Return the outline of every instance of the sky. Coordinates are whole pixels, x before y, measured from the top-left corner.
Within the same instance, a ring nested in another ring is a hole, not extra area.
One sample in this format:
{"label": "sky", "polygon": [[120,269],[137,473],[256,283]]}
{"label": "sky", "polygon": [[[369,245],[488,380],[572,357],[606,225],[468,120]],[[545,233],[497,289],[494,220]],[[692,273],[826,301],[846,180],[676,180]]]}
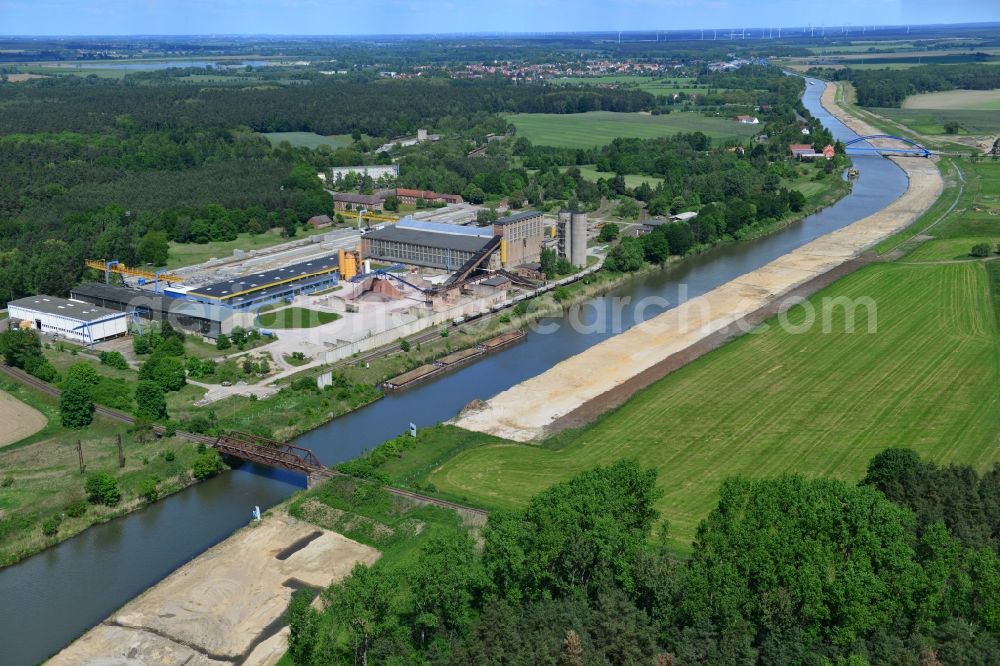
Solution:
{"label": "sky", "polygon": [[425,34],[480,32],[552,32],[713,28],[721,29],[790,26],[888,25],[1000,21],[1000,0],[733,0],[119,0],[0,0],[0,35],[198,35],[227,34],[316,35]]}

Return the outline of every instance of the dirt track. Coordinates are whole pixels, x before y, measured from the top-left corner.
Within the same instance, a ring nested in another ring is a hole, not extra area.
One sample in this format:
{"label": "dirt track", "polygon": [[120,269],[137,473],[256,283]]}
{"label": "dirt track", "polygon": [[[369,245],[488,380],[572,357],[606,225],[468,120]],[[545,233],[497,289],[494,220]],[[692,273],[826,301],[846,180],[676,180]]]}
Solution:
{"label": "dirt track", "polygon": [[122,664],[275,664],[287,648],[282,618],[292,593],[300,587],[323,588],[345,576],[357,562],[373,563],[380,555],[377,550],[297,520],[279,512],[242,531],[186,564],[56,655],[48,664],[63,666]]}
{"label": "dirt track", "polygon": [[0,422],[3,426],[0,430],[0,448],[19,441],[43,429],[48,423],[47,419],[43,414],[4,391],[0,391]]}
{"label": "dirt track", "polygon": [[[941,175],[930,159],[901,158],[895,160],[910,178],[907,192],[883,210],[811,242],[751,272],[603,342],[488,400],[483,408],[463,413],[454,422],[461,427],[523,442],[536,441],[567,427],[582,425],[608,409],[625,401],[636,391],[745,329],[748,325],[776,310],[789,295],[807,295],[854,268],[861,253],[887,236],[910,224],[939,197],[942,187]],[[849,115],[834,104],[834,86],[827,86],[821,102],[834,115],[861,135],[879,134],[875,129]]]}

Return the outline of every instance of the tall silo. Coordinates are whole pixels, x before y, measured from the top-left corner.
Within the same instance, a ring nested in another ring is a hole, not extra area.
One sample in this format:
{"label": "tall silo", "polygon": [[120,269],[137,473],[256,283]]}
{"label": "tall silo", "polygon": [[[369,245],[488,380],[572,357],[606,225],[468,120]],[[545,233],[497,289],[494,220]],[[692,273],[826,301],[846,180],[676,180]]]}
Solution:
{"label": "tall silo", "polygon": [[583,267],[587,265],[587,217],[586,213],[573,212],[571,218],[571,226],[570,241],[571,249],[568,259],[574,266]]}
{"label": "tall silo", "polygon": [[570,238],[571,228],[571,212],[565,209],[560,211],[558,215],[557,232],[557,250],[559,255],[570,259],[571,249],[571,242]]}

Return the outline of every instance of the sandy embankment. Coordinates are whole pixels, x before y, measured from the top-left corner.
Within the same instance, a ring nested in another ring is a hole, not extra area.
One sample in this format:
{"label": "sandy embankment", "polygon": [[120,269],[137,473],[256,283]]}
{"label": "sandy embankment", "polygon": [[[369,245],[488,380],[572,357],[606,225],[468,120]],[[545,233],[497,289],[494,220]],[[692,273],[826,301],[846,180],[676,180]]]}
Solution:
{"label": "sandy embankment", "polygon": [[[587,406],[600,405],[598,412],[623,402],[627,396],[617,395],[614,400],[599,400],[620,388],[628,388],[628,395],[657,379],[655,369],[668,367],[667,360],[709,337],[730,329],[805,283],[822,284],[821,276],[853,259],[884,238],[912,223],[935,201],[942,191],[942,179],[932,159],[893,158],[909,177],[908,191],[887,207],[844,228],[817,239],[753,271],[605,341],[489,399],[481,409],[464,412],[454,421],[457,426],[523,442],[536,441],[574,423],[571,415],[587,411]],[[831,85],[825,89],[821,102],[832,114],[862,136],[881,133],[845,112],[835,104],[835,88]],[[630,381],[642,375],[643,382]]]}
{"label": "sandy embankment", "polygon": [[267,516],[260,524],[245,529],[188,563],[71,644],[49,662],[52,666],[179,664],[194,666],[241,663],[259,665],[276,663],[287,649],[287,627],[282,627],[282,617],[293,592],[300,587],[323,588],[347,575],[357,562],[372,563],[381,555],[377,550],[293,518],[284,513]]}

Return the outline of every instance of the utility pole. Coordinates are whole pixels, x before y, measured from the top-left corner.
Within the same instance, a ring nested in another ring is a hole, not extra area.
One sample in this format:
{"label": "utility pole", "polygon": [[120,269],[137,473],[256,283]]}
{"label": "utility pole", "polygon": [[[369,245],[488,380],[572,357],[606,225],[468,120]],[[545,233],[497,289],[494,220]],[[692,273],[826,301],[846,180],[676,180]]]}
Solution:
{"label": "utility pole", "polygon": [[123,452],[122,439],[121,435],[119,433],[117,436],[117,443],[119,463],[119,468],[124,468],[125,464],[125,457]]}
{"label": "utility pole", "polygon": [[81,475],[85,473],[86,466],[84,460],[81,440],[78,439],[76,447],[78,454],[80,473]]}

